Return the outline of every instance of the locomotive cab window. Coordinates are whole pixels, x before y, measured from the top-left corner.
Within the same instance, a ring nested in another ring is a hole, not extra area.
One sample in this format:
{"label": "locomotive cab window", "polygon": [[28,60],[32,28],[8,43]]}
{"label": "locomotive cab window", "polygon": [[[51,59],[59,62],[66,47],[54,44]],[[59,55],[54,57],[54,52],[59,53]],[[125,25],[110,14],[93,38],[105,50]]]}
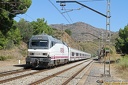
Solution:
{"label": "locomotive cab window", "polygon": [[40,46],[44,47],[48,47],[48,41],[40,41]]}
{"label": "locomotive cab window", "polygon": [[50,47],[53,47],[56,43],[57,42],[52,41]]}
{"label": "locomotive cab window", "polygon": [[35,40],[37,41],[33,40],[31,43],[31,48],[35,47],[33,48],[37,47],[42,48],[46,48],[44,49],[48,48],[48,41],[46,40]]}

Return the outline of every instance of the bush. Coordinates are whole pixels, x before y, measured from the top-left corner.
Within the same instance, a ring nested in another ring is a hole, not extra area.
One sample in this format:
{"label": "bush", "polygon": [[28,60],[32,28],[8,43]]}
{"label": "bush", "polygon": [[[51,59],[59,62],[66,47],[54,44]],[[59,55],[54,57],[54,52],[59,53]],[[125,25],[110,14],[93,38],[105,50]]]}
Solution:
{"label": "bush", "polygon": [[3,61],[7,59],[5,56],[0,56],[0,61]]}
{"label": "bush", "polygon": [[72,33],[70,29],[66,29],[65,32],[69,35],[70,35],[71,37]]}
{"label": "bush", "polygon": [[127,55],[123,57],[122,57],[119,63],[119,67],[123,69],[124,69],[128,68],[128,55]]}
{"label": "bush", "polygon": [[14,47],[15,46],[13,41],[12,40],[8,40],[8,41],[5,46],[5,49],[10,49]]}
{"label": "bush", "polygon": [[4,61],[8,59],[12,59],[14,57],[10,56],[0,56],[0,61]]}

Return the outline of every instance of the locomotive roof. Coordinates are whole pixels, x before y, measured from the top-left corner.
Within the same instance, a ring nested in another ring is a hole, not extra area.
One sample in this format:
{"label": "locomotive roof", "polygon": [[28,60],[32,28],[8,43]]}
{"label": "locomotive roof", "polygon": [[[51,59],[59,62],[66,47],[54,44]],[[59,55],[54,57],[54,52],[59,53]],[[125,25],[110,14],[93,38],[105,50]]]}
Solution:
{"label": "locomotive roof", "polygon": [[62,41],[52,37],[52,36],[46,34],[43,34],[39,35],[33,35],[30,40],[50,40],[55,42],[62,43]]}

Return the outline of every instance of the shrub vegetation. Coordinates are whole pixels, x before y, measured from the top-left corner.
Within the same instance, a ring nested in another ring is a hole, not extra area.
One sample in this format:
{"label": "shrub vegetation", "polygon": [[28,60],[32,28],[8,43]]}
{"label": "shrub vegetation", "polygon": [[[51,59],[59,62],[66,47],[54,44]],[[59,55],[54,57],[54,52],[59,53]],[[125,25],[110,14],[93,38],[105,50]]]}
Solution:
{"label": "shrub vegetation", "polygon": [[120,69],[128,69],[128,55],[125,56],[120,59],[119,66]]}
{"label": "shrub vegetation", "polygon": [[12,59],[14,57],[10,56],[0,56],[0,61],[3,61],[8,59]]}

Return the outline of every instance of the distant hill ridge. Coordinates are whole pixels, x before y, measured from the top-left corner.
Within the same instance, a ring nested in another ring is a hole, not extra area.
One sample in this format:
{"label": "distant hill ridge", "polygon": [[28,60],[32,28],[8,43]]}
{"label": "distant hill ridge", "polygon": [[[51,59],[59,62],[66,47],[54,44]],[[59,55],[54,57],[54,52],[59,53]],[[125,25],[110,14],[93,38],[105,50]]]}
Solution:
{"label": "distant hill ridge", "polygon": [[62,30],[70,29],[72,31],[72,35],[71,35],[74,40],[79,41],[93,41],[94,39],[98,39],[99,35],[101,38],[101,34],[104,39],[105,37],[105,35],[104,35],[106,31],[105,29],[97,28],[90,25],[86,23],[82,22],[75,22],[77,23],[69,24],[51,24],[50,26],[55,29]]}

